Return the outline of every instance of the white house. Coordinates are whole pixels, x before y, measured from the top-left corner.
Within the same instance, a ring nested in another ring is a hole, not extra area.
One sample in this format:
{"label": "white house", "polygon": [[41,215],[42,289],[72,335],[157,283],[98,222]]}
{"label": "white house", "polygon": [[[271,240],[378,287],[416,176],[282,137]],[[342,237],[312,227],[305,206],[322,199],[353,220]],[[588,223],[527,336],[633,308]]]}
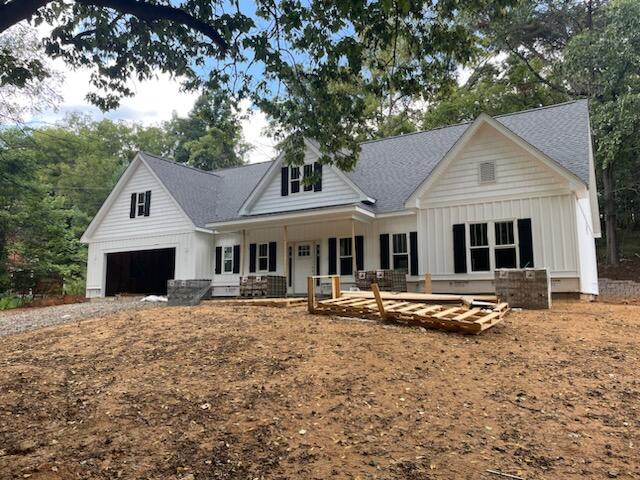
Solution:
{"label": "white house", "polygon": [[[88,245],[87,297],[129,293],[163,292],[167,279],[212,279],[213,295],[237,295],[240,275],[286,275],[290,294],[305,293],[307,275],[339,273],[345,285],[354,281],[354,270],[406,269],[411,290],[420,288],[425,272],[432,275],[434,292],[492,292],[494,268],[543,267],[550,271],[553,293],[598,294],[595,244],[600,228],[587,102],[577,101],[495,117],[484,115],[469,123],[362,143],[357,165],[351,173],[317,162],[319,154],[314,142],[308,141],[304,167],[284,166],[282,159],[212,172],[205,172],[140,152],[127,169],[82,237]],[[302,182],[303,177],[313,174],[319,181],[312,186]]]}

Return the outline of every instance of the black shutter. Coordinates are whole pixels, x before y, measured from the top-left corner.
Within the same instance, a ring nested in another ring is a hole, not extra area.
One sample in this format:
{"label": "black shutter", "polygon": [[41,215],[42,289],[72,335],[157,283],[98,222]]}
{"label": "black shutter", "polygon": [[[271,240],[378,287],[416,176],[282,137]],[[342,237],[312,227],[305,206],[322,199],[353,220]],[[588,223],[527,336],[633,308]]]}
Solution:
{"label": "black shutter", "polygon": [[355,238],[355,252],[356,266],[356,270],[364,270],[364,237],[358,234]]}
{"label": "black shutter", "polygon": [[268,249],[268,268],[269,272],[275,272],[276,270],[276,266],[277,264],[276,259],[277,251],[276,253],[277,246],[276,242],[269,242]]}
{"label": "black shutter", "polygon": [[314,174],[316,178],[316,182],[314,184],[314,191],[319,192],[317,191],[322,191],[322,164],[318,162],[314,162]]}
{"label": "black shutter", "polygon": [[240,272],[240,245],[234,245],[233,248],[233,273],[235,274],[239,274]]}
{"label": "black shutter", "polygon": [[222,248],[223,247],[219,246],[215,248],[215,274],[221,274],[222,270]]}
{"label": "black shutter", "polygon": [[282,167],[281,170],[281,196],[287,196],[288,194],[289,178],[289,168],[287,167]]}
{"label": "black shutter", "polygon": [[453,238],[454,260],[454,273],[467,273],[466,250],[466,243],[465,224],[455,224],[453,227]]}
{"label": "black shutter", "polygon": [[409,232],[410,247],[409,245],[410,251],[410,275],[418,275],[418,243],[417,232]]}
{"label": "black shutter", "polygon": [[145,194],[144,214],[144,216],[149,216],[150,212],[150,205],[151,195],[151,191],[146,191]]}
{"label": "black shutter", "polygon": [[136,193],[132,193],[131,195],[130,214],[130,218],[135,218],[136,210],[137,199],[137,195]]}
{"label": "black shutter", "polygon": [[520,256],[520,268],[534,268],[532,233],[532,226],[530,218],[525,218],[523,219],[518,219],[519,252]]}
{"label": "black shutter", "polygon": [[333,275],[337,273],[337,238],[328,238],[328,274]]}
{"label": "black shutter", "polygon": [[380,268],[384,270],[385,269],[389,269],[390,264],[389,251],[389,234],[380,234]]}
{"label": "black shutter", "polygon": [[249,272],[251,273],[255,273],[256,271],[256,258],[257,246],[254,242],[249,245],[249,252],[250,256],[249,261]]}

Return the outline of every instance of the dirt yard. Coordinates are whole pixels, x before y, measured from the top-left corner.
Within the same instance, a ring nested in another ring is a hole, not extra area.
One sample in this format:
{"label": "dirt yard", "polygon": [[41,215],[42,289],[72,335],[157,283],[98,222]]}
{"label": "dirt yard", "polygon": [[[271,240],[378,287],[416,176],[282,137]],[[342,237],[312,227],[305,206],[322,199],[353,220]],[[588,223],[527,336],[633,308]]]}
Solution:
{"label": "dirt yard", "polygon": [[224,307],[211,302],[196,308],[163,308],[125,312],[95,320],[78,322],[0,338],[0,478],[63,479],[327,479],[505,479],[486,472],[487,468],[527,479],[571,479],[640,478],[640,306],[558,303],[551,312],[513,312],[502,324],[477,337],[308,315],[302,308]]}

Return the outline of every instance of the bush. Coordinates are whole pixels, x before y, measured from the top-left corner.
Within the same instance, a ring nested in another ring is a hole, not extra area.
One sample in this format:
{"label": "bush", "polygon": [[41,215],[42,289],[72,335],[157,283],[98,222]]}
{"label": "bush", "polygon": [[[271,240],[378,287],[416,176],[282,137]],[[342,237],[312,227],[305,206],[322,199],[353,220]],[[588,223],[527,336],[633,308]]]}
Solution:
{"label": "bush", "polygon": [[18,308],[28,303],[28,301],[22,297],[12,296],[5,297],[0,297],[0,310],[7,310],[11,309]]}
{"label": "bush", "polygon": [[64,294],[69,295],[84,296],[86,291],[85,289],[86,285],[86,282],[84,278],[76,278],[78,279],[73,279],[65,282],[63,292],[64,290]]}

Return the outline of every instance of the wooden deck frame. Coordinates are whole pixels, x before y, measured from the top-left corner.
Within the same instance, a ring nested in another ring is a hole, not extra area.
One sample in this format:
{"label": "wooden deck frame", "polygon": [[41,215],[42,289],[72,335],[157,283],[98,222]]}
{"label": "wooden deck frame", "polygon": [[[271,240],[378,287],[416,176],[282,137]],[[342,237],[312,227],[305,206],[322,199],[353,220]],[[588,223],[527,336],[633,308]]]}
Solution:
{"label": "wooden deck frame", "polygon": [[[340,278],[337,274],[329,276],[312,276],[308,278],[308,309],[310,313],[350,316],[361,318],[366,318],[471,334],[478,334],[501,322],[510,309],[507,303],[497,303],[479,307],[473,305],[474,298],[456,295],[430,295],[426,294],[408,295],[391,294],[387,292],[381,292],[375,283],[371,285],[371,292],[349,292],[340,290]],[[330,299],[316,300],[315,283],[316,278],[331,278],[332,294]],[[456,300],[459,305],[451,305]]]}

